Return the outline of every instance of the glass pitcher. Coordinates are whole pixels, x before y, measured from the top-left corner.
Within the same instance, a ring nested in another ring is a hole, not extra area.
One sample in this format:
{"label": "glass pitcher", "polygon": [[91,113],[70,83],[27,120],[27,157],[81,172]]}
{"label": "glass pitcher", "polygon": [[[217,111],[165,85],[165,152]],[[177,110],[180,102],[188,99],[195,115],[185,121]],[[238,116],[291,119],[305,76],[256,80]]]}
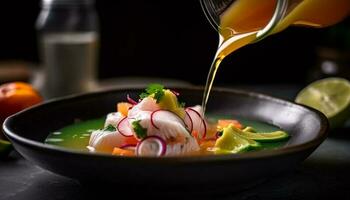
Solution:
{"label": "glass pitcher", "polygon": [[322,27],[332,25],[348,16],[350,12],[350,0],[200,0],[201,5],[206,16],[211,24],[219,33],[219,45],[215,57],[209,71],[204,91],[202,103],[204,113],[214,81],[216,74],[221,62],[227,55],[244,46],[258,41],[270,35],[281,31],[291,25],[301,25],[315,27]]}
{"label": "glass pitcher", "polygon": [[[220,34],[220,46],[229,41],[234,36],[241,35],[245,38],[247,34],[252,34],[251,41],[248,43],[256,42],[270,35],[281,31],[291,25],[299,25],[315,27],[322,27],[329,26],[338,22],[349,15],[350,11],[350,0],[263,0],[200,0],[201,5],[206,16],[211,24]],[[231,52],[226,52],[225,55]]]}

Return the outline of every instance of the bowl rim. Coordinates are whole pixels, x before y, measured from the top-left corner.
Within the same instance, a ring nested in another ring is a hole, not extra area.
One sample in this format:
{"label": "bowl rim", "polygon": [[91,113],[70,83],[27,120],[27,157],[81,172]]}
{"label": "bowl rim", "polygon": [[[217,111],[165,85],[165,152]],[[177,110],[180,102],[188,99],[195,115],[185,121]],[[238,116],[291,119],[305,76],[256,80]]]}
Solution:
{"label": "bowl rim", "polygon": [[[303,143],[284,147],[267,151],[246,152],[242,154],[205,155],[193,156],[152,157],[130,157],[118,156],[101,153],[92,153],[75,150],[35,141],[21,136],[15,133],[9,126],[10,122],[14,120],[23,113],[32,110],[40,109],[67,101],[79,101],[79,99],[90,98],[99,95],[105,95],[111,93],[116,93],[128,90],[139,90],[144,88],[142,87],[133,87],[131,88],[116,88],[91,92],[70,95],[49,100],[41,104],[30,107],[6,118],[2,127],[5,136],[17,143],[38,150],[50,151],[52,153],[56,153],[69,154],[79,156],[84,156],[105,159],[115,159],[135,161],[145,160],[146,161],[164,163],[186,163],[203,162],[235,160],[266,159],[264,158],[279,156],[286,154],[290,154],[315,148],[321,144],[325,140],[328,135],[329,129],[329,124],[328,120],[324,114],[314,108],[264,94],[260,93],[236,89],[220,87],[216,87],[211,91],[234,93],[238,95],[243,95],[251,98],[262,99],[266,101],[272,101],[278,104],[283,104],[283,105],[314,113],[316,117],[320,120],[321,129],[320,130],[313,139]],[[199,86],[189,86],[187,87],[175,87],[179,90],[190,90],[203,91],[203,87]]]}

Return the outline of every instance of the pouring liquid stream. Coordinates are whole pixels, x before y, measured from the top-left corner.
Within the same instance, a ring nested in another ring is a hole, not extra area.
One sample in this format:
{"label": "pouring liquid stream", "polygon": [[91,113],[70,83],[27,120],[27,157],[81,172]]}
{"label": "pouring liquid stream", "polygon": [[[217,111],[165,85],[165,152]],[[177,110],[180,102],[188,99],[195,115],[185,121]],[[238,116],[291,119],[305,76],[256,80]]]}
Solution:
{"label": "pouring liquid stream", "polygon": [[223,60],[227,55],[226,53],[231,51],[232,52],[246,45],[255,40],[257,31],[254,32],[245,34],[238,35],[229,39],[227,42],[223,42],[218,49],[214,60],[210,68],[204,90],[203,100],[202,101],[203,113],[205,113],[207,103],[209,99],[209,96],[213,86],[217,71],[218,70],[220,65]]}
{"label": "pouring liquid stream", "polygon": [[[220,14],[219,35],[220,39],[218,48],[208,74],[202,101],[203,113],[205,115],[205,111],[217,72],[221,63],[225,57],[242,47],[252,43],[257,40],[257,33],[267,25],[272,17],[276,7],[277,0],[236,0],[222,13]],[[340,21],[349,15],[350,11],[350,0],[289,0],[287,9],[285,11],[284,16],[273,29],[271,34],[277,33],[285,29],[291,25],[298,25],[319,28],[332,25]]]}

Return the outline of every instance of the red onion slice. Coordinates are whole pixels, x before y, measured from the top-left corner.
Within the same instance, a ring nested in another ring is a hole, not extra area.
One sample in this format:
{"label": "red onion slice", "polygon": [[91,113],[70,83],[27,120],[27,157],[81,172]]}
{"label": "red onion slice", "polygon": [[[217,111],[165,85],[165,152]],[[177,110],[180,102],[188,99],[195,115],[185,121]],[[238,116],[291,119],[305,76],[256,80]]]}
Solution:
{"label": "red onion slice", "polygon": [[[204,129],[202,135],[201,133],[201,137],[203,140],[206,136],[207,132],[207,126],[205,121],[201,114],[197,111],[192,108],[188,108],[190,107],[186,108],[187,111],[193,112],[200,118],[201,122],[200,128],[203,123],[203,127]],[[199,129],[198,131],[200,131]]]}
{"label": "red onion slice", "polygon": [[134,105],[138,104],[138,102],[137,102],[130,97],[128,93],[127,96],[127,98],[128,102]]}
{"label": "red onion slice", "polygon": [[148,136],[146,137],[137,144],[136,149],[136,155],[139,156],[161,156],[165,155],[167,146],[165,140],[158,136],[152,135],[154,136]]}
{"label": "red onion slice", "polygon": [[189,130],[190,133],[192,133],[193,129],[193,121],[191,117],[187,111],[185,109],[185,115],[186,113],[184,120],[184,121],[186,125]]}
{"label": "red onion slice", "polygon": [[133,131],[131,130],[129,122],[127,117],[123,117],[125,118],[121,119],[117,125],[117,129],[119,133],[125,137],[132,137],[133,135]]}

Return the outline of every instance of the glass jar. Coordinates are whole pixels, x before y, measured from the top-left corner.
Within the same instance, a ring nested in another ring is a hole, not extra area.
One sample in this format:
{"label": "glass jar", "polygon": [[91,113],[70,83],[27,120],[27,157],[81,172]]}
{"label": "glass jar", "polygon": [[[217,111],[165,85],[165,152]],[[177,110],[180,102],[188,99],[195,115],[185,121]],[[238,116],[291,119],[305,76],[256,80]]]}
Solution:
{"label": "glass jar", "polygon": [[42,8],[37,20],[36,25],[39,43],[41,61],[43,65],[43,78],[41,90],[45,98],[49,98],[90,91],[95,88],[99,34],[98,25],[98,19],[93,0],[42,0]]}

